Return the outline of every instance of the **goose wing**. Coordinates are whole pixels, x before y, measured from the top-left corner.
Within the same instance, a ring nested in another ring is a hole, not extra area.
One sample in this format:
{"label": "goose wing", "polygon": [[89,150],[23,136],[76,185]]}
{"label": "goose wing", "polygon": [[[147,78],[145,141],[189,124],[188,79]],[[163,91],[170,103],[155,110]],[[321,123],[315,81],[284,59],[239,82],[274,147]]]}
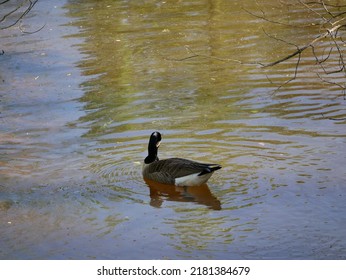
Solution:
{"label": "goose wing", "polygon": [[185,159],[177,158],[169,158],[171,159],[161,160],[151,163],[149,166],[148,172],[152,174],[153,173],[162,173],[162,175],[170,177],[173,181],[176,178],[183,177],[189,175],[198,173],[198,175],[201,175],[212,172],[216,170],[221,168],[221,166],[214,164],[201,163]]}

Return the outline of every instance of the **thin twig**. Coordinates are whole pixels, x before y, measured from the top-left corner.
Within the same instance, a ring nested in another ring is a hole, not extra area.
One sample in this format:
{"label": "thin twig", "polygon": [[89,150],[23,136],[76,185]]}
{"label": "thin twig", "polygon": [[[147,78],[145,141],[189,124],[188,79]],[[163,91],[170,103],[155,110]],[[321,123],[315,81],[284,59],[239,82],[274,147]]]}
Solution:
{"label": "thin twig", "polygon": [[316,14],[326,22],[328,22],[328,18],[327,20],[324,16],[313,9],[306,3],[303,3],[305,2],[299,0],[298,2],[304,6],[306,8],[312,12]]}
{"label": "thin twig", "polygon": [[342,91],[343,95],[343,99],[346,100],[346,87],[342,85],[339,83],[334,82],[327,80],[322,77],[321,77],[319,73],[317,73],[317,75],[321,81],[323,81],[325,83],[333,85],[339,87]]}
{"label": "thin twig", "polygon": [[212,59],[224,62],[234,62],[240,64],[246,64],[242,62],[242,61],[234,59],[226,58],[220,58],[215,56],[211,56],[200,54],[198,54],[189,47],[187,46],[184,47],[193,55],[181,58],[165,58],[166,60],[173,61],[181,61],[188,60],[193,58],[200,57],[205,58]]}
{"label": "thin twig", "polygon": [[296,63],[295,69],[293,77],[289,79],[283,83],[278,87],[277,88],[274,92],[273,90],[272,96],[273,95],[277,92],[283,87],[297,78],[299,65],[301,60],[301,53],[298,54],[298,59]]}
{"label": "thin twig", "polygon": [[22,33],[26,35],[34,34],[37,33],[43,29],[46,25],[45,23],[43,26],[36,30],[31,32],[23,30],[25,29],[20,26],[19,27],[19,28],[21,32]]}
{"label": "thin twig", "polygon": [[294,25],[285,23],[271,19],[268,19],[265,14],[263,10],[259,10],[262,12],[262,16],[254,13],[248,10],[243,7],[242,6],[242,10],[243,10],[247,13],[253,16],[268,22],[280,25],[294,27],[292,26],[296,26]]}
{"label": "thin twig", "polygon": [[331,7],[338,8],[346,7],[346,5],[335,5],[326,3],[323,1],[315,2],[317,1],[309,1],[311,2],[306,2],[306,4],[315,4],[327,6]]}
{"label": "thin twig", "polygon": [[321,113],[322,117],[325,119],[337,121],[342,121],[346,120],[346,116],[345,118],[337,118],[329,117],[325,117],[323,113]]}

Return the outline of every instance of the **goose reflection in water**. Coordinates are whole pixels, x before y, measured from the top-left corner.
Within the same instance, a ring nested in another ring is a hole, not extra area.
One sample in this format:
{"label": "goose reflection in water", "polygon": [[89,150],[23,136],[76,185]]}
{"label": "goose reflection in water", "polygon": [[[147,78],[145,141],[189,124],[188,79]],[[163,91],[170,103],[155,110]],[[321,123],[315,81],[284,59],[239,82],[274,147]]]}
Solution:
{"label": "goose reflection in water", "polygon": [[193,202],[198,204],[205,205],[209,208],[215,210],[221,210],[221,203],[211,192],[207,184],[205,184],[198,186],[183,187],[179,186],[163,184],[158,182],[147,179],[144,179],[149,188],[150,192],[150,199],[151,197],[150,205],[154,207],[160,208],[165,200],[167,201],[188,202]]}

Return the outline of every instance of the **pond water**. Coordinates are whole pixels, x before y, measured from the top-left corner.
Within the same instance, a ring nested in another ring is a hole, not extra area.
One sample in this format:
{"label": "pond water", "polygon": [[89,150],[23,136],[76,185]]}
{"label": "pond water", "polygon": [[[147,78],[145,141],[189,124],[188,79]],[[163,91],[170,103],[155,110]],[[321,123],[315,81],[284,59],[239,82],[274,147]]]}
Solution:
{"label": "pond water", "polygon": [[[276,39],[272,36],[301,46],[313,39],[321,30],[314,19],[316,15],[303,6],[279,4],[275,1],[222,1],[85,1],[72,0],[68,1],[39,1],[32,11],[16,26],[0,31],[0,48],[4,51],[0,58],[0,259],[346,259],[345,146],[346,141],[345,100],[340,87],[316,76],[321,72],[310,49],[302,54],[296,79],[286,84],[294,75],[297,58],[273,67],[262,68],[258,63],[270,63],[296,50],[295,46]],[[141,175],[141,165],[147,151],[148,137],[155,129],[163,134],[159,158],[178,157],[221,164],[223,168],[215,173],[205,187],[178,188],[145,182]],[[331,43],[326,39],[314,50],[325,59]],[[332,48],[329,59],[333,61],[338,49]],[[341,72],[334,82],[344,79]],[[265,16],[269,21],[252,15]]]}

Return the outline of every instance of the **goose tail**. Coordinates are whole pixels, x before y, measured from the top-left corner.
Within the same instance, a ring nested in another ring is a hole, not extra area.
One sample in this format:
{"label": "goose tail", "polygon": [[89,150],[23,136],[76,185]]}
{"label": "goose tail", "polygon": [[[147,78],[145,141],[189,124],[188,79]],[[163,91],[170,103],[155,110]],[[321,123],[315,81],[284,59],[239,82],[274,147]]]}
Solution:
{"label": "goose tail", "polygon": [[211,173],[222,168],[223,167],[217,164],[213,164],[215,165],[208,165],[205,169],[204,167],[203,171],[198,174],[198,176],[200,176]]}

